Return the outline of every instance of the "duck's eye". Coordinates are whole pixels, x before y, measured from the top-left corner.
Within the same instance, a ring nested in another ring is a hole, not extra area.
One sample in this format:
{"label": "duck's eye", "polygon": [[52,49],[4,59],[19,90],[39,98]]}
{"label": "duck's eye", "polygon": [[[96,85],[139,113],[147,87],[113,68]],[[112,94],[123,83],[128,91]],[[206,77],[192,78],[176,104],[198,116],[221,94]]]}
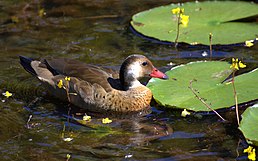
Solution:
{"label": "duck's eye", "polygon": [[141,64],[144,66],[146,66],[148,63],[146,61]]}

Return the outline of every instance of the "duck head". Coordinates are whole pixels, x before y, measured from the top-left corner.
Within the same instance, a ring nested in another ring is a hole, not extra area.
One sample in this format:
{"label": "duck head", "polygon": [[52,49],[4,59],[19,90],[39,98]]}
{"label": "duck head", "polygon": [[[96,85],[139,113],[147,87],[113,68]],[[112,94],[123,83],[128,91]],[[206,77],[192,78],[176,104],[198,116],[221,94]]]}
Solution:
{"label": "duck head", "polygon": [[153,65],[149,59],[142,55],[129,55],[122,64],[120,70],[119,77],[120,75],[120,81],[125,91],[126,90],[139,86],[143,85],[139,82],[139,78],[140,79],[144,77],[151,77],[163,79],[168,79],[168,76],[160,71],[156,68]]}

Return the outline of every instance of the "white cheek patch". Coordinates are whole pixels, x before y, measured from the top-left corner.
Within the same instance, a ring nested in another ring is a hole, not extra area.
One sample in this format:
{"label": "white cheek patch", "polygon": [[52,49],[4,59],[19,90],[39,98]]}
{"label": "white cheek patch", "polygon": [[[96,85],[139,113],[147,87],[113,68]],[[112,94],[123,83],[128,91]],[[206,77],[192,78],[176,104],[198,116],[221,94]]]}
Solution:
{"label": "white cheek patch", "polygon": [[140,77],[141,70],[140,72],[141,68],[140,63],[138,62],[134,62],[134,63],[130,65],[128,72],[128,75],[130,75],[135,78],[136,78],[136,79]]}
{"label": "white cheek patch", "polygon": [[131,80],[131,86],[128,88],[132,89],[130,88],[135,88],[140,86],[144,86],[138,81],[138,78],[142,77],[141,73],[143,72],[141,71],[142,69],[140,62],[135,62],[131,64],[128,69],[128,74],[127,72],[128,76],[131,76],[129,77],[134,78],[134,80]]}

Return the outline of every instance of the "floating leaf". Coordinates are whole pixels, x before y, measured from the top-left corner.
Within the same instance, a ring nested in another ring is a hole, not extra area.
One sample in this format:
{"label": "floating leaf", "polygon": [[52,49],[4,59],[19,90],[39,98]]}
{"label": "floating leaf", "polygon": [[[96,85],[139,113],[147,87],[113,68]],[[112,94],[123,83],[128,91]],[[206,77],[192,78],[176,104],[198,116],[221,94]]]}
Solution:
{"label": "floating leaf", "polygon": [[184,8],[184,14],[189,16],[189,23],[187,27],[180,27],[180,33],[178,42],[185,42],[191,44],[202,44],[209,45],[209,41],[208,37],[211,32],[213,36],[212,39],[213,44],[229,44],[242,43],[248,40],[254,40],[258,33],[258,27],[257,23],[240,21],[242,19],[258,15],[258,5],[253,3],[248,2],[234,1],[206,1],[204,2],[191,2],[185,3],[181,6],[178,6],[178,4],[173,4],[159,7],[145,11],[135,14],[132,18],[131,24],[134,29],[138,32],[148,37],[151,37],[159,40],[164,41],[174,42],[177,34],[177,20],[175,16],[171,12],[171,10],[177,8],[177,7]]}
{"label": "floating leaf", "polygon": [[258,128],[258,106],[257,104],[251,107],[246,109],[242,115],[242,120],[241,120],[239,128],[243,133],[246,139],[250,144],[255,144],[253,145],[258,146]]}
{"label": "floating leaf", "polygon": [[[170,79],[168,80],[163,80],[152,78],[147,86],[152,90],[154,98],[160,105],[164,106],[184,109],[196,111],[210,111],[201,101],[197,99],[189,87],[190,85],[190,81],[197,80],[194,82],[192,82],[192,87],[205,102],[211,106],[214,110],[227,107],[233,106],[235,103],[232,84],[229,82],[223,82],[230,74],[232,71],[229,64],[227,62],[211,61],[205,62],[195,62],[175,67],[166,73]],[[254,70],[254,71],[244,74],[235,77],[235,84],[238,97],[238,102],[242,103],[257,99],[258,97],[258,87],[256,83],[258,82],[258,70]]]}

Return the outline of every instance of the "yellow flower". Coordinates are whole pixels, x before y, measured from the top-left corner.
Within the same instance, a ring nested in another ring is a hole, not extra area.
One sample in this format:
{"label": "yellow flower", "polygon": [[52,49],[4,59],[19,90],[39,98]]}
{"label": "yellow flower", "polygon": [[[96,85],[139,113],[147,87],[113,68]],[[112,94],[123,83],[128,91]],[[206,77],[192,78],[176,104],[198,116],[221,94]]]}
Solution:
{"label": "yellow flower", "polygon": [[7,91],[4,93],[1,94],[3,95],[7,98],[8,98],[13,95],[11,94],[13,93],[11,93],[8,91]]}
{"label": "yellow flower", "polygon": [[248,146],[248,148],[244,149],[244,153],[248,153],[252,152],[253,147],[252,146]]}
{"label": "yellow flower", "polygon": [[253,149],[251,153],[248,153],[248,159],[254,161],[256,160],[256,156],[255,149]]}
{"label": "yellow flower", "polygon": [[239,62],[239,67],[241,68],[245,68],[247,66],[240,61]]}
{"label": "yellow flower", "polygon": [[232,63],[230,67],[231,68],[238,70],[239,70],[238,65],[238,57],[237,59],[233,58],[232,59]]}
{"label": "yellow flower", "polygon": [[245,46],[250,47],[254,45],[253,42],[255,41],[252,40],[248,40],[250,41],[245,41]]}
{"label": "yellow flower", "polygon": [[211,33],[209,33],[209,40],[212,41],[213,34]]}
{"label": "yellow flower", "polygon": [[238,70],[240,69],[238,68],[245,68],[246,66],[246,65],[242,63],[242,62],[237,59],[239,58],[234,59],[236,58],[232,58],[232,63],[230,67],[231,68]]}
{"label": "yellow flower", "polygon": [[66,75],[65,79],[66,81],[70,81],[70,77],[67,77]]}
{"label": "yellow flower", "polygon": [[71,157],[71,155],[69,154],[66,155],[67,160],[69,160]]}
{"label": "yellow flower", "polygon": [[60,80],[57,85],[59,87],[57,88],[62,88],[63,86],[63,80]]}
{"label": "yellow flower", "polygon": [[181,24],[185,27],[187,27],[189,20],[189,16],[181,14],[180,18],[181,16]]}
{"label": "yellow flower", "polygon": [[249,148],[244,149],[244,153],[248,153],[248,159],[254,161],[256,160],[256,157],[255,148],[254,148],[251,146],[247,147]]}
{"label": "yellow flower", "polygon": [[102,121],[103,124],[107,124],[112,122],[113,121],[108,118],[103,118]]}
{"label": "yellow flower", "polygon": [[44,17],[42,16],[46,15],[46,13],[44,9],[40,9],[38,13],[40,17]]}
{"label": "yellow flower", "polygon": [[175,14],[179,14],[182,10],[178,7],[176,8],[171,10],[172,13]]}
{"label": "yellow flower", "polygon": [[185,116],[190,115],[190,111],[189,113],[186,109],[184,109],[181,114],[182,117],[187,117]]}
{"label": "yellow flower", "polygon": [[189,20],[189,16],[185,15],[183,15],[184,11],[183,7],[182,9],[178,7],[171,10],[172,13],[177,15],[179,17],[180,14],[180,23],[185,27],[187,27]]}
{"label": "yellow flower", "polygon": [[15,23],[18,23],[19,22],[19,18],[16,16],[11,16],[11,21]]}
{"label": "yellow flower", "polygon": [[85,115],[84,117],[83,115],[83,120],[86,121],[90,121],[91,120],[91,116]]}

